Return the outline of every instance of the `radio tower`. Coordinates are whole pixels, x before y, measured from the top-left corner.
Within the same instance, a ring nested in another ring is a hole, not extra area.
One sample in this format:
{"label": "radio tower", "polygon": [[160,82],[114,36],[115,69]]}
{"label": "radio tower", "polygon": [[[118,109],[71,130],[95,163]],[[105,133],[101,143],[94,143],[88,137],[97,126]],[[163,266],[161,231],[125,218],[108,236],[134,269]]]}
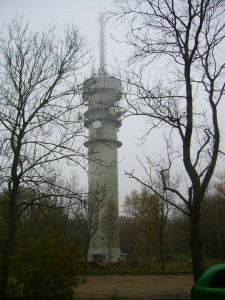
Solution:
{"label": "radio tower", "polygon": [[89,216],[92,228],[94,233],[91,239],[88,255],[88,260],[96,260],[98,259],[112,261],[117,261],[120,257],[118,218],[118,177],[117,150],[122,144],[117,138],[117,133],[118,129],[121,125],[120,117],[121,117],[120,111],[117,105],[122,96],[122,86],[119,80],[107,74],[105,66],[105,27],[104,16],[102,13],[100,17],[100,65],[97,75],[84,82],[83,98],[89,109],[84,113],[85,119],[85,126],[89,131],[89,135],[88,139],[83,145],[88,148],[88,176],[89,200]]}

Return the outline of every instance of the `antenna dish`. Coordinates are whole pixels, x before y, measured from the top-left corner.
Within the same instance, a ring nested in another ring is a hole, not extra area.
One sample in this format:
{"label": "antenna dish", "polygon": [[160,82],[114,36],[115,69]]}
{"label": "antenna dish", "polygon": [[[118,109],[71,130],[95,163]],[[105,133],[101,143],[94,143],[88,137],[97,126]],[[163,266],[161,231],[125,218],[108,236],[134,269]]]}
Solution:
{"label": "antenna dish", "polygon": [[98,120],[97,120],[93,122],[92,121],[92,126],[93,128],[98,129],[98,128],[102,127],[102,122]]}
{"label": "antenna dish", "polygon": [[114,106],[115,107],[110,107],[109,109],[109,113],[113,115],[120,113],[120,109],[118,107]]}

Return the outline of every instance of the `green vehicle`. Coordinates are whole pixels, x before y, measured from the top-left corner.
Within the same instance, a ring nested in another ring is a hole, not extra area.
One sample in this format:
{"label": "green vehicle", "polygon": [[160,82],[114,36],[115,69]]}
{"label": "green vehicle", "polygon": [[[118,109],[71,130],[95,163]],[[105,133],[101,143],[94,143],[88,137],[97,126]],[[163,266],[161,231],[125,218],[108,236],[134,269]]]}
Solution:
{"label": "green vehicle", "polygon": [[216,299],[225,300],[225,264],[220,264],[209,267],[207,270],[200,278],[197,282],[193,287],[191,293],[191,299],[194,300],[214,300]]}

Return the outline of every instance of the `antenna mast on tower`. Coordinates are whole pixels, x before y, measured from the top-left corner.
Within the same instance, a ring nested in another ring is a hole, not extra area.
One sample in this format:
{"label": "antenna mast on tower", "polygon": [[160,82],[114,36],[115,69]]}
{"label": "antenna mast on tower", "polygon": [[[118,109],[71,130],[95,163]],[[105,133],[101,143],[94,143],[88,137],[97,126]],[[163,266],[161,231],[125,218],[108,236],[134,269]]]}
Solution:
{"label": "antenna mast on tower", "polygon": [[99,43],[100,51],[100,62],[99,75],[105,75],[106,72],[105,67],[105,24],[104,15],[102,12],[99,18],[100,26],[100,39]]}

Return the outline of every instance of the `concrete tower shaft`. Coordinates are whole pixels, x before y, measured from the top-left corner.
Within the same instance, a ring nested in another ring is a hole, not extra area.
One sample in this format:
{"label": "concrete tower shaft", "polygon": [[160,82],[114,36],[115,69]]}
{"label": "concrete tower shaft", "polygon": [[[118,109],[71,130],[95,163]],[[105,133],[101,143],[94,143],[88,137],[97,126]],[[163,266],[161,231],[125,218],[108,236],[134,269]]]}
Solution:
{"label": "concrete tower shaft", "polygon": [[100,254],[104,259],[115,261],[120,257],[118,223],[118,182],[117,149],[123,144],[117,140],[117,132],[121,124],[120,120],[121,116],[120,111],[117,105],[122,96],[122,85],[118,79],[105,75],[99,75],[87,80],[84,84],[83,98],[89,108],[85,113],[85,127],[89,129],[89,135],[88,139],[84,144],[88,149],[89,160],[88,165],[88,181],[90,197],[88,206],[93,207],[93,202],[95,202],[95,208],[99,199],[99,207],[95,212],[95,222],[98,222],[98,229],[92,238],[89,253],[90,261]]}

